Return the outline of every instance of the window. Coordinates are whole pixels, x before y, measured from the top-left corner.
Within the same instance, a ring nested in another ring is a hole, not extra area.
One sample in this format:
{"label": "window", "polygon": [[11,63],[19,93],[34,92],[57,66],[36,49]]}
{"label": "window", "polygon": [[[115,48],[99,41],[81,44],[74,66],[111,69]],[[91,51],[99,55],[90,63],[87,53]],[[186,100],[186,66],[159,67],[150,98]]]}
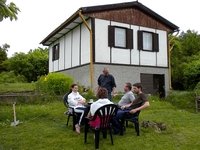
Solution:
{"label": "window", "polygon": [[138,50],[151,51],[155,52],[159,52],[159,43],[158,34],[150,32],[140,31],[138,31]]}
{"label": "window", "polygon": [[153,45],[152,40],[153,42],[152,34],[151,33],[143,32],[143,48],[144,50],[148,50],[152,51],[153,49]]}
{"label": "window", "polygon": [[108,46],[113,47],[128,49],[133,49],[133,30],[131,29],[118,27],[112,26],[108,26]]}
{"label": "window", "polygon": [[59,59],[59,43],[55,45],[54,45],[52,49],[53,54],[52,57],[53,62],[54,61]]}
{"label": "window", "polygon": [[126,47],[126,29],[120,28],[115,28],[115,46],[118,47]]}

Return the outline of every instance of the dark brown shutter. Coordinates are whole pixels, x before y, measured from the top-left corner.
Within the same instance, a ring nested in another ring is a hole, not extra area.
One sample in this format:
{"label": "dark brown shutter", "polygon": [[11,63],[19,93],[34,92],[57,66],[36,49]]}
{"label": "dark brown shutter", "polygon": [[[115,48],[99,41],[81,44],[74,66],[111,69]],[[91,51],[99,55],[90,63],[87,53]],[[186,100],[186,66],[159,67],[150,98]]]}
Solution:
{"label": "dark brown shutter", "polygon": [[159,38],[158,34],[154,33],[153,36],[153,51],[158,52],[159,52]]}
{"label": "dark brown shutter", "polygon": [[57,59],[59,59],[60,47],[60,43],[58,43],[57,46]]}
{"label": "dark brown shutter", "polygon": [[108,46],[113,47],[114,47],[114,26],[108,26]]}
{"label": "dark brown shutter", "polygon": [[129,49],[133,49],[133,30],[131,29],[126,29],[126,48]]}
{"label": "dark brown shutter", "polygon": [[143,32],[138,30],[138,50],[143,50]]}

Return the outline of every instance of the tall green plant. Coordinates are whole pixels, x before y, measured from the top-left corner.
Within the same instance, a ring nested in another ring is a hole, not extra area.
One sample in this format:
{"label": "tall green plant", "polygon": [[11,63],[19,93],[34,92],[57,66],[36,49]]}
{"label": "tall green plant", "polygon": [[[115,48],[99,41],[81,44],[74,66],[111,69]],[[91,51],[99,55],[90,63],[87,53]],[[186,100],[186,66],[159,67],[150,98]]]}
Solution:
{"label": "tall green plant", "polygon": [[39,91],[50,94],[62,95],[68,92],[69,91],[71,86],[74,82],[73,78],[67,75],[59,73],[51,73],[46,76],[43,76],[39,78],[36,84],[36,89]]}
{"label": "tall green plant", "polygon": [[13,71],[9,71],[11,72],[4,72],[0,73],[0,83],[23,83],[27,82],[27,79],[22,75],[15,75]]}

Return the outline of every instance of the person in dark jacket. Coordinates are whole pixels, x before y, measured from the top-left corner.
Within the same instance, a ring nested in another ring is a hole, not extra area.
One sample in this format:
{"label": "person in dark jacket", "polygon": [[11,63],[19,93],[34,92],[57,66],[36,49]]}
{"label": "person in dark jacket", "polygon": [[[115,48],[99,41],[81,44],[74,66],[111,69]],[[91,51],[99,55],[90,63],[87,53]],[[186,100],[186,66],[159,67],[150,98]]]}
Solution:
{"label": "person in dark jacket", "polygon": [[116,95],[116,87],[115,78],[110,74],[109,73],[109,68],[104,68],[103,72],[104,73],[100,75],[97,82],[98,82],[98,89],[97,87],[96,95],[98,94],[98,90],[101,88],[106,88],[108,92],[108,98],[111,102],[112,101],[112,97],[115,97]]}

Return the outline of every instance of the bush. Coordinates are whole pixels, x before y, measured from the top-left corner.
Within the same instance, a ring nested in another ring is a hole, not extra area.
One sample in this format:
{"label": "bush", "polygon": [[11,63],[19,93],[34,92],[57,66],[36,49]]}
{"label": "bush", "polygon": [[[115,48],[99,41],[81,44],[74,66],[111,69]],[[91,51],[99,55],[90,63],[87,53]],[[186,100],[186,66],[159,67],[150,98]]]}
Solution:
{"label": "bush", "polygon": [[58,95],[62,95],[66,93],[70,90],[70,88],[74,81],[73,78],[67,75],[59,73],[51,73],[46,76],[41,76],[38,80],[36,84],[36,90],[49,94]]}
{"label": "bush", "polygon": [[198,60],[194,61],[193,61],[187,64],[184,69],[183,72],[184,84],[184,88],[187,89],[191,90],[194,89],[197,84],[200,80],[200,61]]}
{"label": "bush", "polygon": [[0,83],[23,83],[27,82],[27,79],[22,75],[15,75],[13,71],[9,71],[11,72],[2,72],[0,75]]}

